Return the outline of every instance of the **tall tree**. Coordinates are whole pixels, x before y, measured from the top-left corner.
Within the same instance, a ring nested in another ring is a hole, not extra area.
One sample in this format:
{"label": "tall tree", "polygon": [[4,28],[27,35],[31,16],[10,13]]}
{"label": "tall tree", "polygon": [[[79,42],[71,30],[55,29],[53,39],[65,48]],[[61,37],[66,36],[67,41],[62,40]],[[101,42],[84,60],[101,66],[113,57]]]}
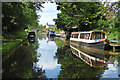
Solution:
{"label": "tall tree", "polygon": [[6,2],[2,4],[2,27],[3,35],[4,37],[7,33],[10,34],[14,34],[18,31],[25,29],[23,28],[34,27],[38,25],[38,16],[36,12],[36,8],[37,9],[41,10],[41,3],[27,2]]}
{"label": "tall tree", "polygon": [[102,3],[98,2],[76,2],[78,3],[74,2],[70,2],[66,3],[64,2],[60,2],[56,4],[58,4],[58,5],[57,9],[61,11],[60,15],[59,13],[58,16],[58,17],[56,21],[57,27],[60,28],[65,29],[63,30],[67,31],[71,30],[73,26],[77,25],[79,26],[78,30],[91,30],[100,26],[98,25],[99,21],[100,20],[105,20],[105,16],[103,16],[103,14],[105,10],[104,5]]}

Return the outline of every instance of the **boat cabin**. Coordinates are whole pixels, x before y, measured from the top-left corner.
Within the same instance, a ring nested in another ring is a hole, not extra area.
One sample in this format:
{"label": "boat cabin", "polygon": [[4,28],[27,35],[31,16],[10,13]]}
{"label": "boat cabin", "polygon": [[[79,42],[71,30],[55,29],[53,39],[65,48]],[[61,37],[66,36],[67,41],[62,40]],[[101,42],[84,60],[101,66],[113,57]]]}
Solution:
{"label": "boat cabin", "polygon": [[106,40],[106,33],[103,31],[82,31],[80,32],[72,32],[70,40],[72,41],[76,41],[88,43],[94,43],[104,41]]}
{"label": "boat cabin", "polygon": [[83,39],[94,40],[101,39],[105,39],[106,37],[105,38],[106,34],[106,33],[102,31],[82,31],[80,32],[72,32],[71,37],[72,38]]}

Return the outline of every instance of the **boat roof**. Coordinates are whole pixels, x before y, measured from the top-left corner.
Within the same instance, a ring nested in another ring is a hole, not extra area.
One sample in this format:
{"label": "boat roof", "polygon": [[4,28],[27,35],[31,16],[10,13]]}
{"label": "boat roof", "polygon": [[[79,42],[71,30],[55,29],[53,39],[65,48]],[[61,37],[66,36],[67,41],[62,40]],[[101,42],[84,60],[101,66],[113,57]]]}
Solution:
{"label": "boat roof", "polygon": [[78,33],[88,33],[97,32],[106,33],[103,31],[81,31],[77,32],[72,32],[73,34]]}

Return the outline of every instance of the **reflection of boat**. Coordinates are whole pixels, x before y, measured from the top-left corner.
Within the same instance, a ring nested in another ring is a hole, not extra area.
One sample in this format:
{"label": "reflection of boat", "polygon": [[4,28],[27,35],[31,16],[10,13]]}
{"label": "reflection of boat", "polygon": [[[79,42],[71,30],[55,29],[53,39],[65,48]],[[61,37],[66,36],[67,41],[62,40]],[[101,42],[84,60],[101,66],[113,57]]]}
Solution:
{"label": "reflection of boat", "polygon": [[35,38],[35,32],[29,32],[28,37],[29,38]]}
{"label": "reflection of boat", "polygon": [[78,57],[86,63],[91,66],[95,67],[99,67],[106,66],[107,62],[107,58],[105,61],[105,59],[102,54],[102,58],[99,54],[100,57],[97,56],[97,58],[95,54],[91,55],[83,52],[76,48],[70,45],[72,52],[72,53]]}
{"label": "reflection of boat", "polygon": [[35,38],[28,38],[29,44],[34,44],[35,42]]}
{"label": "reflection of boat", "polygon": [[36,37],[35,32],[29,32],[28,39],[28,40],[30,44],[34,44],[35,42],[35,35]]}
{"label": "reflection of boat", "polygon": [[55,31],[49,31],[49,35],[51,36],[55,36]]}
{"label": "reflection of boat", "polygon": [[106,33],[103,31],[82,31],[80,32],[72,32],[71,36],[70,41],[75,43],[75,44],[79,46],[80,45],[81,46],[92,47],[102,49],[104,49],[109,46],[106,44],[105,45],[106,37]]}
{"label": "reflection of boat", "polygon": [[84,45],[84,47],[80,45],[79,46],[72,42],[70,42],[70,46],[71,45],[84,52],[87,53],[89,52],[89,54],[93,53],[91,54],[97,54],[97,56],[102,55],[112,55],[112,56],[120,54],[119,52],[114,52],[111,50],[107,50],[99,49],[91,47],[85,47]]}
{"label": "reflection of boat", "polygon": [[55,37],[53,36],[50,36],[46,37],[46,39],[47,42],[51,41],[55,41]]}
{"label": "reflection of boat", "polygon": [[55,41],[55,37],[50,37],[50,41]]}

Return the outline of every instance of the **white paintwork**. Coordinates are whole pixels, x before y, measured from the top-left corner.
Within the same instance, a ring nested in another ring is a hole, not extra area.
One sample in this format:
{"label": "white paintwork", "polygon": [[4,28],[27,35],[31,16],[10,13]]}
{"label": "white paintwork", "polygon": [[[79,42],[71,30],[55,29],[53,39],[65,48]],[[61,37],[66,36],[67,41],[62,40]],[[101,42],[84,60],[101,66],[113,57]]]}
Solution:
{"label": "white paintwork", "polygon": [[[77,32],[79,33],[75,32],[76,33],[73,32],[72,34],[79,34],[78,37],[79,38],[70,38],[71,41],[76,41],[88,43],[94,43],[98,42],[105,41],[105,39],[100,39],[94,40],[90,40],[90,38],[89,39],[80,39],[80,37],[81,33],[90,33],[90,37],[91,37],[92,34],[91,33],[95,31],[89,31],[91,32]],[[105,38],[107,38],[106,35]]]}
{"label": "white paintwork", "polygon": [[46,28],[49,28],[48,24],[47,26],[46,24]]}
{"label": "white paintwork", "polygon": [[74,38],[70,38],[71,41],[76,41],[88,43],[94,43],[104,41],[106,40],[104,39],[100,41],[98,40],[100,39],[96,40],[92,40],[80,39]]}

